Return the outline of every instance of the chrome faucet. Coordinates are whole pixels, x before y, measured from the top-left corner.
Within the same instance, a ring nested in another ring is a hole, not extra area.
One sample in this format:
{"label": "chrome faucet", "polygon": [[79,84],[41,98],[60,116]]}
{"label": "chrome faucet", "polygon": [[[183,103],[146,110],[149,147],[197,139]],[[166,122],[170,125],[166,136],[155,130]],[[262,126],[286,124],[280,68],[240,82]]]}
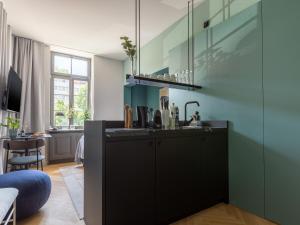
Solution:
{"label": "chrome faucet", "polygon": [[187,106],[191,104],[196,104],[199,108],[200,105],[198,101],[188,101],[190,102],[186,102],[185,105],[185,119],[184,123],[185,125],[189,125],[187,119]]}

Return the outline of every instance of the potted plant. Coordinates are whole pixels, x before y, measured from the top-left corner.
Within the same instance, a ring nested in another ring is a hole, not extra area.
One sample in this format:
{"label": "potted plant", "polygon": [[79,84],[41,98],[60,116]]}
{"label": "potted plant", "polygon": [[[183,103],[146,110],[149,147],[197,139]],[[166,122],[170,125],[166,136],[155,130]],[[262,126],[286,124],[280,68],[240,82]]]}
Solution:
{"label": "potted plant", "polygon": [[84,121],[92,119],[91,118],[91,114],[89,110],[85,110],[84,113]]}
{"label": "potted plant", "polygon": [[[73,119],[75,115],[75,111],[74,107],[72,107],[68,110],[67,114],[67,118],[68,116],[69,121]],[[71,129],[71,126],[69,122],[69,129]]]}
{"label": "potted plant", "polygon": [[20,128],[20,120],[16,118],[11,117],[7,117],[6,120],[7,120],[7,124],[2,124],[1,122],[1,126],[3,126],[7,128],[9,133],[9,137],[12,139],[15,139],[17,136],[18,129]]}
{"label": "potted plant", "polygon": [[131,75],[136,75],[136,71],[134,69],[134,58],[136,54],[136,45],[133,45],[131,40],[127,36],[123,36],[119,38],[123,41],[122,42],[121,44],[126,54],[129,58],[131,62]]}

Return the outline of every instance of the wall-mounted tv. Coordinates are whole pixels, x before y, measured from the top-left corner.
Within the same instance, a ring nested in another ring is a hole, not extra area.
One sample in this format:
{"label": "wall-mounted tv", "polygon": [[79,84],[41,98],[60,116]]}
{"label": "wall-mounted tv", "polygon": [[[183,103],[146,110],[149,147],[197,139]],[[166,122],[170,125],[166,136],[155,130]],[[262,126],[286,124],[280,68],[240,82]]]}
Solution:
{"label": "wall-mounted tv", "polygon": [[16,112],[20,112],[21,99],[22,89],[22,81],[18,75],[14,70],[15,69],[11,68],[10,69],[8,76],[7,88],[4,94],[2,104],[2,109],[5,110]]}

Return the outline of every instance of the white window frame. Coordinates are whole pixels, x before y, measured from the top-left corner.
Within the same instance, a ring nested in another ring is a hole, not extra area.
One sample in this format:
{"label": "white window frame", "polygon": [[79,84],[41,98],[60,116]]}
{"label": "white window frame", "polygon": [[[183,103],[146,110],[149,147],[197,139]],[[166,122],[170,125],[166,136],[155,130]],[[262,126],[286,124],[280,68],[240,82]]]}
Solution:
{"label": "white window frame", "polygon": [[[90,92],[91,70],[91,60],[92,59],[63,53],[52,51],[51,54],[51,85],[50,96],[51,94],[50,101],[50,112],[51,114],[50,119],[50,123],[52,127],[66,128],[69,127],[80,128],[83,126],[78,126],[73,124],[73,119],[69,119],[69,126],[55,126],[54,105],[54,79],[62,79],[69,80],[69,109],[74,107],[74,81],[78,80],[81,81],[87,81],[88,85],[88,98],[87,100],[88,104],[88,108],[89,110],[91,106],[90,103]],[[65,73],[61,73],[55,72],[54,67],[54,57],[56,56],[60,56],[64,57],[71,58],[71,73],[69,74]],[[87,72],[87,76],[73,75],[72,72],[72,59],[77,59],[81,60],[86,61],[88,65]]]}

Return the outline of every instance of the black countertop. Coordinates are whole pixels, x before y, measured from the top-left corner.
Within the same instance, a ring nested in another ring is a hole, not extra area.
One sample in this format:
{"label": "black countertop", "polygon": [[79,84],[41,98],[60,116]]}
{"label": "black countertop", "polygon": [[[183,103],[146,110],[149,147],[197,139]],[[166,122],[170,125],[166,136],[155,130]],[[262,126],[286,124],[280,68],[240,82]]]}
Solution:
{"label": "black countertop", "polygon": [[105,130],[106,136],[106,137],[110,138],[117,137],[129,137],[142,136],[153,135],[157,136],[172,135],[180,134],[205,133],[212,133],[220,131],[222,131],[227,128],[227,121],[220,121],[217,123],[203,123],[203,126],[193,127],[189,126],[185,126],[174,129],[163,129],[141,128],[110,128]]}
{"label": "black countertop", "polygon": [[[203,133],[211,133],[222,130],[227,129],[228,125],[228,121],[202,121],[202,126],[195,127],[187,126],[182,126],[178,128],[174,129],[164,129],[142,128],[107,128],[105,129],[106,137],[110,138],[111,137],[133,137],[137,136],[158,135],[162,135],[160,136],[169,135],[180,134]],[[57,130],[47,130],[47,133],[51,134],[62,133],[83,133],[85,129],[59,129]],[[122,122],[119,124],[123,124]]]}

